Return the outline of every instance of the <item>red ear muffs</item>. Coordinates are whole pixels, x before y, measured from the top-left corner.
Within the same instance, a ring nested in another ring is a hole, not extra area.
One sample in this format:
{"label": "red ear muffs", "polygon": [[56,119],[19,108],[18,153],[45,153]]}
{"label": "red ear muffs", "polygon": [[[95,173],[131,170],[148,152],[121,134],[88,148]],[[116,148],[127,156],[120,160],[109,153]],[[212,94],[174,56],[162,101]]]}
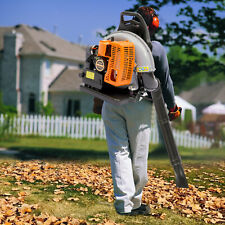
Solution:
{"label": "red ear muffs", "polygon": [[153,18],[152,25],[154,29],[155,27],[155,29],[159,27],[159,21],[158,17],[154,16]]}
{"label": "red ear muffs", "polygon": [[153,30],[157,29],[159,26],[159,20],[156,13],[154,9],[150,7],[140,7],[137,11],[144,19],[148,27],[149,28]]}

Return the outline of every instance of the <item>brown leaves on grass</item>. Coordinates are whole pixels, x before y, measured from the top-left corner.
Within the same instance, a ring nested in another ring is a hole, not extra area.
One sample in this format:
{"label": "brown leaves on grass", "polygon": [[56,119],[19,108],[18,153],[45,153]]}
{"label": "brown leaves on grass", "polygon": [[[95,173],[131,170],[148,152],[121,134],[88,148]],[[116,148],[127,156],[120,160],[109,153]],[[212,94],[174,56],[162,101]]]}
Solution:
{"label": "brown leaves on grass", "polygon": [[96,224],[97,222],[97,225],[116,225],[116,223],[112,221],[105,218],[106,214],[105,216],[103,212],[102,214],[97,214],[92,217],[88,219],[88,221],[93,222]]}
{"label": "brown leaves on grass", "polygon": [[[63,189],[69,185],[75,185],[80,184],[86,186],[77,188],[76,190],[83,194],[87,193],[90,187],[94,195],[99,195],[105,197],[109,202],[113,202],[113,188],[111,176],[111,172],[109,167],[100,167],[84,164],[65,163],[54,165],[48,163],[36,161],[31,161],[29,162],[19,162],[14,165],[1,168],[2,176],[13,176],[19,185],[23,181],[27,181],[33,183],[36,181],[40,181],[45,184],[47,183],[56,184],[58,188],[53,192],[56,196],[53,200],[56,201],[62,200],[56,194],[64,194]],[[188,189],[181,189],[177,188],[173,181],[168,182],[161,176],[167,174],[167,171],[162,170],[160,176],[156,174],[155,170],[148,171],[149,181],[144,190],[143,201],[150,204],[152,208],[158,209],[159,208],[165,208],[177,210],[183,215],[187,217],[199,218],[203,218],[206,223],[220,223],[225,222],[225,198],[212,196],[212,192],[220,193],[222,190],[217,187],[211,187],[207,190],[203,191],[200,187],[198,188],[190,184]],[[161,219],[165,219],[167,215],[164,214],[157,216]],[[23,198],[27,195],[21,195],[20,193],[19,197]],[[109,225],[112,222],[106,221]],[[221,180],[218,176],[216,180]],[[93,218],[93,220],[98,220],[98,218]]]}
{"label": "brown leaves on grass", "polygon": [[162,176],[154,176],[154,172],[149,171],[149,177],[153,176],[154,179],[150,178],[148,183],[145,189],[143,198],[145,202],[147,202],[157,209],[160,208],[166,208],[178,210],[182,214],[187,217],[199,218],[203,218],[206,223],[225,223],[225,197],[215,197],[210,193],[215,192],[220,193],[223,191],[219,188],[211,187],[204,191],[194,186],[189,184],[189,188],[187,189],[176,188],[176,186],[173,181],[169,182],[165,181]]}
{"label": "brown leaves on grass", "polygon": [[0,224],[13,224],[13,222],[17,224],[23,224],[18,222],[24,221],[24,223],[27,223],[32,221],[32,216],[29,214],[38,206],[33,205],[29,205],[24,203],[24,199],[19,197],[20,198],[12,197],[6,197],[3,199],[0,198]]}
{"label": "brown leaves on grass", "polygon": [[[33,205],[25,204],[23,199],[18,198],[14,197],[7,197],[3,199],[1,197],[0,200],[0,224],[9,225],[23,225],[27,224],[46,225],[59,225],[63,224],[74,225],[88,225],[92,221],[98,222],[101,219],[97,215],[89,220],[89,221],[67,217],[63,218],[58,218],[54,216],[46,214],[41,214],[38,216],[36,216],[33,211],[39,207],[37,205]],[[103,218],[103,222],[98,224],[99,225],[119,225],[111,221]]]}

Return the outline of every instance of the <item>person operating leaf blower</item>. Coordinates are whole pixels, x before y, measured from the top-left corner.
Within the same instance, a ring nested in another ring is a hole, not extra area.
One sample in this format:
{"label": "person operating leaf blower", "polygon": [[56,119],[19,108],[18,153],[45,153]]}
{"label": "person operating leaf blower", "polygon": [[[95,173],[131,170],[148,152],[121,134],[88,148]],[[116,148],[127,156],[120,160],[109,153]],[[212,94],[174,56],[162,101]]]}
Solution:
{"label": "person operating leaf blower", "polygon": [[[102,108],[102,117],[104,122],[111,166],[114,189],[115,200],[114,205],[118,214],[125,215],[150,215],[150,208],[147,204],[142,204],[142,197],[143,189],[146,184],[148,179],[147,172],[147,159],[148,159],[151,117],[150,116],[152,104],[151,102],[143,99],[141,101],[131,102],[121,105],[117,105],[104,101]],[[155,75],[160,81],[164,100],[168,108],[170,121],[180,116],[181,108],[176,105],[174,98],[174,90],[173,83],[170,76],[169,68],[166,53],[162,45],[157,41],[152,41],[152,52],[156,68]],[[150,35],[159,27],[159,21],[154,9],[150,7],[140,7],[137,11],[144,19],[149,29]]]}

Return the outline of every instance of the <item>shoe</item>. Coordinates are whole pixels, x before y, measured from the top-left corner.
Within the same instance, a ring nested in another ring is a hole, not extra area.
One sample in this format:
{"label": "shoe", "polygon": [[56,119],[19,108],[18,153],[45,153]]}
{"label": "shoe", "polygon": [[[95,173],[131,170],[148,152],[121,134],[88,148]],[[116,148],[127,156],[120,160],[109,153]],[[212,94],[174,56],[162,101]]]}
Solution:
{"label": "shoe", "polygon": [[141,204],[141,206],[139,208],[135,209],[134,209],[130,212],[134,215],[150,215],[150,206],[149,205]]}
{"label": "shoe", "polygon": [[149,205],[141,204],[141,206],[139,208],[135,209],[134,208],[131,212],[125,213],[117,212],[118,214],[123,215],[131,216],[138,215],[150,215],[150,209]]}

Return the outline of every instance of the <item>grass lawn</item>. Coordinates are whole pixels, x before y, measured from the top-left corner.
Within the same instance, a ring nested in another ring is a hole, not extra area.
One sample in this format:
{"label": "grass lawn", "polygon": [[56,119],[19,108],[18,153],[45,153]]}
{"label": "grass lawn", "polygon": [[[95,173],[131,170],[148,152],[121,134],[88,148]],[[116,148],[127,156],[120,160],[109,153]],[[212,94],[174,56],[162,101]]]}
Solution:
{"label": "grass lawn", "polygon": [[[18,209],[21,211],[20,218],[27,218],[28,214],[35,214],[37,219],[45,221],[50,218],[56,221],[56,217],[62,221],[68,217],[78,219],[80,224],[152,224],[166,224],[170,225],[185,224],[204,224],[215,216],[211,215],[198,214],[198,211],[187,213],[188,208],[179,208],[167,207],[167,202],[164,203],[163,197],[161,206],[158,202],[152,204],[152,216],[148,217],[143,216],[127,217],[121,216],[116,213],[113,206],[112,194],[112,183],[110,175],[110,169],[106,142],[103,140],[77,140],[62,138],[55,138],[27,137],[25,138],[13,138],[0,141],[0,147],[14,150],[18,150],[19,154],[12,157],[0,154],[0,199],[8,200],[4,204],[12,211],[17,213],[6,217],[4,213],[8,214],[8,211],[1,212],[1,201],[0,204],[0,222],[4,215],[9,221],[11,217],[15,220],[13,216],[18,215]],[[225,169],[225,149],[191,149],[179,148],[185,170],[189,184],[193,185],[194,189],[189,191],[196,194],[207,195],[207,199],[212,196],[210,199],[224,200],[225,194],[224,185],[225,179],[224,175]],[[151,144],[149,158],[149,171],[150,181],[145,190],[146,193],[145,200],[151,198],[153,191],[157,196],[157,189],[168,184],[173,188],[172,183],[174,179],[173,170],[166,154],[157,154],[154,150],[158,147]],[[179,191],[174,190],[173,194],[182,195]],[[151,190],[151,185],[155,185],[155,190]],[[166,182],[161,186],[162,182]]]}

